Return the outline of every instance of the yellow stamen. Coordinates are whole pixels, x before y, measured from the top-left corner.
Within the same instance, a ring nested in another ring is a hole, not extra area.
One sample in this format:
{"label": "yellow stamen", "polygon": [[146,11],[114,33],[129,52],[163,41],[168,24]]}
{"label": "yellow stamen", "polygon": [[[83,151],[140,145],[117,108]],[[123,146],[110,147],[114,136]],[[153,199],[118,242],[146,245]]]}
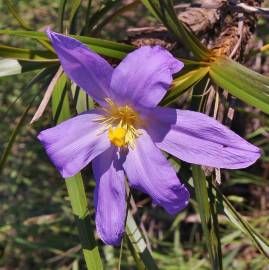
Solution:
{"label": "yellow stamen", "polygon": [[105,113],[103,117],[98,120],[102,123],[106,125],[108,129],[108,136],[111,142],[118,147],[130,146],[131,148],[135,148],[135,140],[140,134],[138,130],[144,124],[139,115],[130,105],[119,106],[110,99],[106,99],[108,106],[103,108],[103,110]]}
{"label": "yellow stamen", "polygon": [[108,136],[110,140],[115,146],[120,147],[124,146],[126,144],[125,139],[125,138],[127,131],[126,129],[119,127],[115,127],[117,128],[110,128],[108,132]]}

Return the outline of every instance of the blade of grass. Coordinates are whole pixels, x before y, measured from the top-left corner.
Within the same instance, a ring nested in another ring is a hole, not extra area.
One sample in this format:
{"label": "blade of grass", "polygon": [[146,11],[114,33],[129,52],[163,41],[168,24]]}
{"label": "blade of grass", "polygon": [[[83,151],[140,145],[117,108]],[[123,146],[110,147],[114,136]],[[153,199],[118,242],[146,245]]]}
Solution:
{"label": "blade of grass", "polygon": [[63,32],[63,28],[64,14],[65,9],[67,0],[60,0],[60,3],[58,11],[57,26],[58,31],[61,33]]}
{"label": "blade of grass", "polygon": [[248,223],[232,205],[226,197],[221,193],[217,187],[213,185],[213,187],[216,192],[216,197],[218,205],[222,212],[227,216],[231,223],[232,224],[242,232],[250,239],[251,239],[256,246],[263,255],[269,260],[269,245],[263,236],[262,236]]}
{"label": "blade of grass", "polygon": [[[101,39],[93,38],[83,36],[69,35],[79,40],[89,46],[91,49],[100,54],[114,58],[121,59],[126,56],[126,54],[132,51],[135,47],[128,45],[115,42]],[[39,40],[43,40],[47,41],[49,40],[45,34],[46,33],[40,32],[31,31],[11,30],[0,30],[0,35],[2,34],[13,35],[23,37],[31,38]]]}
{"label": "blade of grass", "polygon": [[207,67],[200,67],[193,69],[184,73],[183,69],[183,73],[174,80],[171,87],[166,95],[163,99],[161,103],[161,105],[166,106],[168,105],[177,99],[183,92],[187,90],[191,87],[193,86],[206,76],[208,73],[209,68]]}
{"label": "blade of grass", "polygon": [[[23,29],[28,30],[32,30],[30,26],[22,19],[15,8],[10,0],[4,0],[4,2],[9,10],[10,12],[13,16],[18,22]],[[49,50],[52,51],[53,51],[53,49],[49,43],[45,41],[40,40],[39,43]]]}
{"label": "blade of grass", "polygon": [[126,227],[126,233],[132,246],[143,262],[147,269],[154,270],[158,270],[158,267],[156,263],[152,257],[148,249],[147,248],[145,241],[137,225],[136,224],[134,219],[130,211],[129,210],[127,214]]}
{"label": "blade of grass", "polygon": [[72,208],[76,223],[78,231],[84,257],[88,270],[102,270],[103,268],[99,252],[98,247],[95,241],[93,229],[91,226],[90,220],[89,211],[87,207],[87,201],[83,181],[80,173],[72,177],[65,179],[65,181],[67,188],[68,194]]}
{"label": "blade of grass", "polygon": [[212,267],[213,270],[222,270],[222,258],[219,239],[218,232],[214,223],[212,214],[216,214],[212,210],[209,200],[205,176],[200,166],[196,165],[192,165],[193,179],[194,186],[195,190],[196,199],[198,204],[198,208],[201,220],[202,227],[205,238],[207,245],[209,255]]}
{"label": "blade of grass", "polygon": [[69,20],[70,24],[70,28],[69,33],[76,33],[77,17],[78,12],[81,4],[81,0],[71,0],[71,5],[70,18]]}
{"label": "blade of grass", "polygon": [[21,60],[37,61],[42,62],[40,61],[54,62],[58,62],[57,56],[53,53],[49,51],[39,50],[25,49],[8,46],[0,45],[0,57]]}
{"label": "blade of grass", "polygon": [[65,73],[62,73],[60,77],[55,86],[52,95],[52,108],[56,108],[53,117],[54,123],[55,123],[61,122],[66,120],[70,117],[71,111],[70,113],[70,108],[69,101],[67,93],[67,77]]}
{"label": "blade of grass", "polygon": [[85,24],[86,29],[83,29],[83,32],[85,32],[85,34],[89,34],[91,33],[91,29],[97,24],[101,17],[102,19],[106,14],[108,12],[115,6],[119,4],[121,2],[118,0],[110,0],[112,1],[108,1],[101,6],[94,14],[92,14],[91,18],[89,18],[86,25]]}
{"label": "blade of grass", "polygon": [[173,33],[177,40],[185,46],[187,50],[191,50],[197,58],[202,59],[210,59],[210,52],[195,36],[195,35],[190,32],[184,25],[184,24],[179,21],[175,12],[172,1],[168,0],[141,0],[142,2],[153,15],[159,20]]}
{"label": "blade of grass", "polygon": [[117,10],[107,17],[100,23],[94,28],[91,34],[93,36],[95,36],[99,34],[102,29],[116,17],[117,17],[120,15],[121,15],[130,10],[132,10],[138,6],[140,2],[140,0],[134,0],[134,1],[128,4],[126,4]]}

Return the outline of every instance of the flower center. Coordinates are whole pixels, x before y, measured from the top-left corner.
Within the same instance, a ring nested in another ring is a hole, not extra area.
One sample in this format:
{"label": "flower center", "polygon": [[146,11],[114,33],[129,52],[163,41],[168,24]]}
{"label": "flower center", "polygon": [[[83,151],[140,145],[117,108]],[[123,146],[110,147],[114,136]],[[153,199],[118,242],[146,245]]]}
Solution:
{"label": "flower center", "polygon": [[109,139],[115,146],[120,147],[129,146],[134,149],[136,139],[140,134],[138,128],[142,126],[142,121],[139,115],[132,107],[128,105],[120,106],[116,105],[111,99],[107,98],[106,101],[109,106],[103,109],[106,113],[100,122],[107,124],[109,128],[108,135]]}

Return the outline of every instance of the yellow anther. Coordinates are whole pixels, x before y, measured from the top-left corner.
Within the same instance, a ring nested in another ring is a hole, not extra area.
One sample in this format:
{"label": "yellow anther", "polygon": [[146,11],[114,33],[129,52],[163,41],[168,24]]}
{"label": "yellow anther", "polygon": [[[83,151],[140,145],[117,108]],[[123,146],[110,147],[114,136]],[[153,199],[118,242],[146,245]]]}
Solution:
{"label": "yellow anther", "polygon": [[115,128],[110,128],[108,132],[108,136],[110,140],[115,146],[120,147],[124,146],[126,143],[125,139],[127,131],[127,130],[121,127],[117,127]]}

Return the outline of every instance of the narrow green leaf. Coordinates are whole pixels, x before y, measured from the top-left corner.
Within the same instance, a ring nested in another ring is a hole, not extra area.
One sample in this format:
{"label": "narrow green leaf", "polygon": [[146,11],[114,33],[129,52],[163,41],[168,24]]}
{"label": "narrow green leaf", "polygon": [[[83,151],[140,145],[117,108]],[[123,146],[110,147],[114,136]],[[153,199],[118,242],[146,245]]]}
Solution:
{"label": "narrow green leaf", "polygon": [[210,258],[213,270],[222,270],[222,258],[219,238],[218,233],[216,230],[216,227],[214,223],[213,210],[211,205],[210,205],[205,176],[200,166],[196,165],[192,165],[193,180],[195,191],[196,198],[198,206],[202,226],[205,238],[207,245]]}
{"label": "narrow green leaf", "polygon": [[68,193],[72,208],[75,218],[79,234],[80,241],[81,243],[84,256],[87,267],[88,270],[102,270],[103,268],[99,252],[98,247],[95,241],[93,228],[91,226],[89,212],[87,206],[87,201],[83,181],[80,173],[72,177],[65,179],[65,182],[67,187]]}
{"label": "narrow green leaf", "polygon": [[218,203],[218,205],[222,211],[228,218],[233,225],[246,235],[249,239],[253,241],[253,242],[262,254],[268,259],[269,259],[269,245],[262,235],[260,235],[236,210],[229,201],[219,190],[216,186],[213,186],[217,194],[216,198]]}
{"label": "narrow green leaf", "polygon": [[184,24],[179,21],[176,14],[173,6],[173,2],[170,0],[141,0],[142,2],[154,16],[158,19],[172,32],[179,42],[183,44],[187,49],[192,51],[197,58],[202,59],[210,59],[210,51],[200,42],[198,38],[184,26]]}
{"label": "narrow green leaf", "polygon": [[[10,0],[4,0],[4,2],[8,8],[11,13],[18,22],[23,29],[27,30],[31,30],[31,28],[20,16]],[[48,43],[41,40],[40,39],[39,43],[51,51],[54,49],[48,44]]]}
{"label": "narrow green leaf", "polygon": [[106,13],[110,11],[110,10],[121,2],[120,0],[110,0],[112,1],[107,1],[93,14],[92,14],[91,18],[89,18],[85,27],[87,27],[85,30],[87,31],[84,33],[88,34],[90,33],[92,28],[96,25],[98,21],[106,15]]}
{"label": "narrow green leaf", "polygon": [[[267,91],[269,86],[269,82],[267,82],[267,78],[261,75],[257,76],[245,68],[244,68],[239,64],[237,64],[233,61],[223,57],[221,57],[216,59],[216,61],[211,63],[209,71],[210,76],[218,86],[219,86],[245,102],[258,108],[269,115],[269,97],[266,91]],[[253,78],[256,77],[256,79]]]}
{"label": "narrow green leaf", "polygon": [[70,116],[71,112],[70,114],[69,102],[67,93],[66,88],[67,77],[65,73],[63,73],[60,77],[55,85],[52,95],[52,109],[54,121],[56,123],[61,122],[67,120]]}
{"label": "narrow green leaf", "polygon": [[81,0],[71,0],[71,7],[70,18],[70,22],[71,24],[81,4]]}
{"label": "narrow green leaf", "polygon": [[30,26],[28,26],[28,25],[20,16],[10,0],[3,0],[6,5],[11,13],[21,26],[23,28],[26,30],[31,30]]}
{"label": "narrow green leaf", "polygon": [[164,98],[161,103],[161,105],[166,106],[177,99],[183,92],[187,90],[191,87],[193,86],[206,76],[208,74],[209,68],[207,67],[199,67],[192,70],[185,72],[184,71],[174,80],[172,85],[168,92]]}
{"label": "narrow green leaf", "polygon": [[90,109],[93,109],[94,107],[94,103],[93,99],[89,96],[88,96],[86,92],[80,88],[74,83],[72,83],[71,88],[73,96],[75,102],[76,108],[77,113],[81,113]]}
{"label": "narrow green leaf", "polygon": [[40,61],[38,62],[45,61],[52,61],[56,63],[59,62],[56,55],[53,53],[49,51],[39,50],[25,49],[8,46],[0,45],[0,57],[6,58],[10,58],[19,60]]}
{"label": "narrow green leaf", "polygon": [[[122,44],[115,42],[101,39],[93,38],[83,36],[69,35],[79,40],[87,45],[93,50],[102,55],[111,57],[119,59],[121,59],[126,56],[126,54],[132,51],[135,47],[134,47],[130,45]],[[33,39],[49,41],[49,40],[45,34],[46,33],[40,32],[31,31],[9,30],[0,30],[0,35],[2,34],[13,35],[22,37],[26,38],[33,38]]]}
{"label": "narrow green leaf", "polygon": [[58,11],[57,26],[58,31],[61,33],[63,32],[63,28],[64,14],[65,9],[67,0],[60,0],[60,3]]}
{"label": "narrow green leaf", "polygon": [[122,7],[118,9],[110,15],[106,17],[103,21],[96,26],[92,32],[91,36],[96,36],[102,29],[116,17],[117,17],[123,14],[128,11],[132,10],[137,7],[140,2],[140,0],[134,0],[133,2],[123,5]]}
{"label": "narrow green leaf", "polygon": [[135,250],[139,255],[139,256],[143,262],[147,269],[154,270],[158,270],[158,267],[156,263],[152,257],[148,249],[147,248],[145,241],[137,225],[136,224],[134,219],[130,211],[129,210],[127,214],[126,227],[126,233],[132,245]]}
{"label": "narrow green leaf", "polygon": [[89,29],[91,16],[92,8],[92,0],[88,0],[87,9],[86,8],[85,22],[84,26],[81,32],[82,35],[88,35],[90,31],[90,27]]}

